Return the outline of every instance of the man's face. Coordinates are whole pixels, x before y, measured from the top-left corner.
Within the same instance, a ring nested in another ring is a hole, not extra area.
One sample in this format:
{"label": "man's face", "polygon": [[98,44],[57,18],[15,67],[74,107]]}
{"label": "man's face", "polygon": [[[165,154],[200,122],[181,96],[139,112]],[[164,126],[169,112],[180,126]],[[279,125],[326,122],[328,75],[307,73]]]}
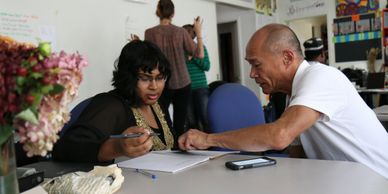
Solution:
{"label": "man's face", "polygon": [[278,84],[280,80],[280,72],[279,65],[282,61],[282,60],[279,54],[274,55],[269,52],[265,50],[267,48],[262,48],[260,41],[258,41],[257,44],[249,44],[246,50],[246,59],[251,66],[250,77],[255,80],[258,85],[262,88],[264,94],[269,94],[278,91]]}

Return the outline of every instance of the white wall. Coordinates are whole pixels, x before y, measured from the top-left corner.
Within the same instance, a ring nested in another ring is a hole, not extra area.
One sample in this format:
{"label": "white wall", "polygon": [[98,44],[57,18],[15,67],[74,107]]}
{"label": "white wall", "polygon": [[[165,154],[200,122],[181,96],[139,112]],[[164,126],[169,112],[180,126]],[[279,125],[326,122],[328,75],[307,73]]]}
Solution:
{"label": "white wall", "polygon": [[260,98],[260,92],[261,90],[254,80],[249,77],[250,69],[250,65],[245,60],[245,49],[248,42],[253,33],[256,31],[256,13],[253,6],[251,9],[247,9],[229,5],[223,4],[217,4],[217,23],[237,22],[238,46],[237,44],[238,52],[236,56],[239,56],[238,60],[238,64],[237,64],[240,68],[239,72],[240,72],[239,78],[240,78],[242,84],[248,87],[254,91]]}
{"label": "white wall", "polygon": [[[130,0],[68,0],[64,1],[58,0],[0,0],[0,12],[33,15],[37,18],[31,25],[34,29],[46,26],[53,30],[53,38],[56,41],[55,46],[58,50],[64,50],[68,52],[73,52],[78,51],[89,59],[89,65],[84,72],[84,81],[82,82],[78,97],[73,105],[86,98],[111,89],[111,80],[114,60],[118,57],[122,47],[127,43],[127,38],[130,33],[136,33],[143,37],[145,29],[154,25],[158,24],[158,19],[155,14],[157,0],[143,0],[147,3],[136,3]],[[191,23],[198,14],[204,19],[204,40],[209,51],[210,60],[212,65],[210,70],[207,75],[210,82],[217,79],[216,75],[219,74],[218,43],[215,2],[203,0],[174,0],[175,7],[176,11],[173,23],[179,26],[187,23]],[[30,38],[40,35],[35,29]]]}
{"label": "white wall", "polygon": [[314,17],[311,17],[304,19],[293,20],[289,21],[289,27],[296,33],[301,44],[302,51],[304,52],[304,50],[303,43],[308,39],[312,38],[313,36],[312,28],[314,27],[314,37],[321,37],[321,26],[323,25],[327,25],[326,22],[326,16],[318,16]]}
{"label": "white wall", "polygon": [[250,9],[254,8],[255,6],[255,0],[214,0],[218,3],[222,3],[234,6],[247,8]]}

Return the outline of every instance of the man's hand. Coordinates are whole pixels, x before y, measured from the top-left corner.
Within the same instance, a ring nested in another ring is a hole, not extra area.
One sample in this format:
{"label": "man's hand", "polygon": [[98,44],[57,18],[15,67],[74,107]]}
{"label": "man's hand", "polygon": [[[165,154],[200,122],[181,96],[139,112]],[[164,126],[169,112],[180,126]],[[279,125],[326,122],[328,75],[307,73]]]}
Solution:
{"label": "man's hand", "polygon": [[178,141],[179,147],[181,150],[185,150],[202,149],[206,149],[210,147],[210,146],[207,141],[209,134],[203,132],[196,129],[191,129],[179,137]]}

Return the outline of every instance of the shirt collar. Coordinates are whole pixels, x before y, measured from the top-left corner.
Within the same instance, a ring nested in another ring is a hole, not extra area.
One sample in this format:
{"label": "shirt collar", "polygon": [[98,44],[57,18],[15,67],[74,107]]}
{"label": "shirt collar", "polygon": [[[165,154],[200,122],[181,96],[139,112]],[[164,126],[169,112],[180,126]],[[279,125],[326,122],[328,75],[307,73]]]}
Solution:
{"label": "shirt collar", "polygon": [[306,60],[303,60],[303,61],[299,66],[297,70],[293,79],[292,86],[291,96],[287,95],[286,107],[287,106],[288,106],[290,100],[294,97],[295,93],[294,94],[296,86],[296,85],[302,77],[303,74],[306,70],[308,68],[311,66]]}

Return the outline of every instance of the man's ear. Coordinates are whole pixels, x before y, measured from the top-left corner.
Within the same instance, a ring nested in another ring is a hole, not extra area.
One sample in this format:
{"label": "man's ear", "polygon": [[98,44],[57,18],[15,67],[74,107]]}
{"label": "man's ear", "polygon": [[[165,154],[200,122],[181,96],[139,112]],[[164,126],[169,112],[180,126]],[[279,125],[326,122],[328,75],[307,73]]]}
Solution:
{"label": "man's ear", "polygon": [[283,63],[287,66],[285,67],[289,67],[293,62],[294,58],[294,53],[290,50],[283,50],[282,53]]}

